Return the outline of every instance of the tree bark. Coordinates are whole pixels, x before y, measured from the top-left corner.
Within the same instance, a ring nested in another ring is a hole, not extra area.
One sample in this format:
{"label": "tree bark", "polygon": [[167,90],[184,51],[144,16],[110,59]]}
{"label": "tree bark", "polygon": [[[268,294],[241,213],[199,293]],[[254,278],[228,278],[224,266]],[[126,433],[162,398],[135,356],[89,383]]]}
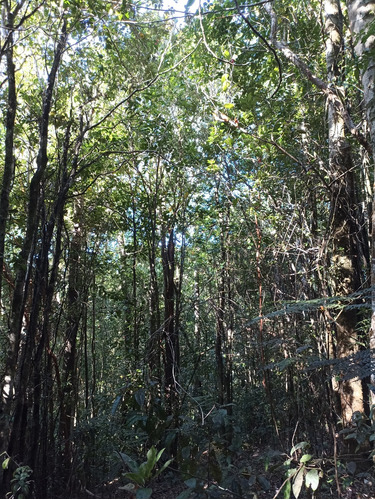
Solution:
{"label": "tree bark", "polygon": [[84,251],[86,240],[83,217],[83,200],[79,198],[75,200],[74,213],[74,227],[69,254],[69,280],[67,294],[67,304],[66,309],[67,317],[65,331],[63,361],[63,398],[60,409],[60,429],[63,446],[62,451],[63,455],[62,459],[63,475],[67,485],[71,486],[71,482],[73,451],[73,432],[78,400],[77,342],[78,334],[84,307],[87,302],[87,289],[84,285],[84,272],[85,266],[83,260]]}
{"label": "tree bark", "polygon": [[[373,154],[375,154],[375,59],[374,55],[375,37],[373,34],[367,36],[366,32],[372,22],[374,22],[375,12],[375,2],[372,0],[347,0],[347,4],[350,27],[354,40],[356,40],[355,53],[362,64],[361,77],[363,92],[363,98],[367,119],[370,138]],[[369,335],[370,345],[373,354],[375,348],[375,240],[374,236],[375,226],[375,219],[374,200],[373,198],[371,220],[371,276],[372,298],[372,308],[371,325]],[[375,405],[375,360],[373,360],[371,371],[371,387],[370,394],[371,404]],[[373,196],[375,196],[375,189],[373,186]],[[374,356],[372,353],[372,360]]]}
{"label": "tree bark", "polygon": [[[329,230],[332,240],[332,263],[330,273],[332,277],[333,288],[333,295],[342,296],[347,296],[358,290],[362,283],[361,274],[361,269],[366,269],[368,265],[368,245],[364,244],[365,235],[358,222],[363,217],[359,212],[356,193],[354,170],[350,145],[346,138],[346,130],[344,118],[332,100],[328,99],[327,105],[328,117],[330,191],[330,211]],[[343,75],[342,71],[344,42],[343,37],[343,17],[339,0],[324,0],[327,77],[330,84],[342,92]],[[358,350],[357,316],[355,311],[343,308],[336,317],[333,325],[336,333],[337,357],[341,358],[349,355]],[[338,383],[341,402],[341,410],[344,424],[349,424],[355,411],[364,412],[364,395],[360,378]]]}
{"label": "tree bark", "polygon": [[[67,38],[66,23],[64,22],[54,58],[43,100],[42,111],[39,134],[39,149],[37,159],[37,168],[30,182],[26,232],[21,251],[16,264],[16,275],[15,288],[13,296],[9,337],[11,339],[12,349],[8,355],[6,367],[8,376],[14,382],[15,390],[14,415],[10,437],[8,453],[16,459],[22,460],[27,450],[25,446],[25,440],[27,429],[27,416],[29,403],[27,395],[27,387],[32,370],[31,363],[34,340],[37,326],[39,309],[42,289],[44,285],[42,275],[37,276],[34,286],[34,295],[29,324],[25,333],[25,340],[20,347],[20,341],[21,331],[27,297],[28,297],[31,272],[34,259],[34,248],[38,233],[41,203],[41,192],[42,182],[48,162],[47,150],[48,138],[48,127],[53,91],[57,73]],[[47,239],[52,236],[48,234]]]}
{"label": "tree bark", "polygon": [[179,406],[179,395],[177,386],[180,357],[179,346],[179,339],[178,334],[175,330],[175,283],[174,279],[175,269],[175,255],[174,232],[172,228],[169,231],[168,243],[166,244],[166,237],[163,235],[162,246],[162,255],[164,282],[164,330],[165,352],[165,390],[167,407],[171,415],[178,416]]}
{"label": "tree bark", "polygon": [[[5,142],[5,156],[0,203],[0,308],[2,308],[2,280],[4,264],[5,238],[7,221],[9,214],[9,199],[14,177],[15,169],[14,146],[14,131],[17,105],[17,101],[15,75],[15,67],[13,55],[13,48],[14,38],[13,34],[14,24],[14,16],[10,11],[10,7],[7,2],[7,12],[6,29],[8,33],[8,43],[6,49],[6,58],[8,87]],[[11,338],[11,343],[15,339]]]}
{"label": "tree bark", "polygon": [[12,350],[8,357],[7,364],[7,368],[9,376],[13,380],[16,370],[22,325],[29,285],[30,274],[33,260],[34,246],[38,229],[41,185],[48,162],[47,148],[49,120],[53,91],[58,70],[67,39],[66,22],[64,21],[60,38],[58,43],[43,99],[42,114],[40,123],[39,138],[39,149],[37,159],[37,168],[30,182],[26,229],[22,247],[15,266],[16,272],[15,286],[12,303],[11,318],[11,322],[9,336],[11,340]]}

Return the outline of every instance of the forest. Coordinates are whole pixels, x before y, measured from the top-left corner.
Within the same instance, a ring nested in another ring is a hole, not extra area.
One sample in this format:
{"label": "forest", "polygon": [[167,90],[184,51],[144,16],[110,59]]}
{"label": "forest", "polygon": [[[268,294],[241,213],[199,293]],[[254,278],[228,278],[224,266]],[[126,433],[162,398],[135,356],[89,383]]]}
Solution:
{"label": "forest", "polygon": [[149,0],[1,0],[0,61],[0,312],[0,498],[373,498],[375,494],[375,217],[374,194],[375,108],[375,0],[186,0],[186,6]]}

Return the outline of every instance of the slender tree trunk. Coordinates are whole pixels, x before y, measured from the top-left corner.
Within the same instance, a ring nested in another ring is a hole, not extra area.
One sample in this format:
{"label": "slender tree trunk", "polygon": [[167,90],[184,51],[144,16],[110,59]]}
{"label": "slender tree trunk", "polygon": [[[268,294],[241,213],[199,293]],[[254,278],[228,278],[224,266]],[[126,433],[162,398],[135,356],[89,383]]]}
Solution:
{"label": "slender tree trunk", "polygon": [[67,293],[67,319],[65,331],[63,362],[63,399],[60,411],[61,436],[63,441],[63,455],[62,460],[63,476],[67,484],[72,487],[71,480],[73,456],[73,432],[76,415],[78,399],[77,343],[78,332],[83,313],[83,308],[86,301],[84,294],[84,269],[83,254],[86,239],[83,227],[83,202],[80,198],[75,200],[74,215],[74,227],[69,254],[69,281]]}
{"label": "slender tree trunk", "polygon": [[160,338],[161,340],[160,329],[160,317],[159,294],[159,288],[156,270],[156,254],[155,247],[156,243],[153,235],[150,243],[149,254],[150,278],[149,316],[149,330],[148,349],[149,371],[150,378],[155,378],[160,385],[161,381],[161,365],[160,361],[161,351]]}
{"label": "slender tree trunk", "polygon": [[225,357],[226,341],[226,321],[225,321],[227,301],[226,277],[227,257],[226,241],[227,239],[227,227],[228,222],[225,214],[220,222],[220,259],[219,261],[221,265],[218,278],[218,300],[216,308],[216,330],[215,351],[216,361],[217,379],[218,401],[220,405],[226,405],[226,373],[224,357]]}
{"label": "slender tree trunk", "polygon": [[96,287],[95,264],[94,266],[93,279],[92,290],[93,288],[92,297],[92,325],[91,348],[91,374],[92,372],[91,381],[91,398],[92,412],[92,416],[96,416],[96,403],[95,399],[96,389],[97,372],[96,365]]}
{"label": "slender tree trunk", "polygon": [[[195,350],[196,354],[195,359],[196,359],[195,364],[197,366],[203,355],[202,350],[203,350],[202,343],[201,322],[200,289],[200,283],[198,270],[196,267],[194,270],[194,343],[193,343]],[[195,368],[193,379],[194,393],[197,395],[201,395],[202,381]]]}
{"label": "slender tree trunk", "polygon": [[137,368],[139,359],[139,338],[138,315],[138,309],[137,286],[137,236],[136,213],[135,198],[133,194],[132,203],[132,221],[133,243],[132,275],[132,286],[133,318],[133,349],[134,351],[133,356],[134,368]]}
{"label": "slender tree trunk", "polygon": [[179,341],[178,334],[175,329],[175,283],[174,279],[175,269],[175,254],[174,233],[173,229],[170,229],[167,245],[165,242],[166,239],[163,235],[162,246],[162,255],[164,282],[164,329],[165,351],[165,390],[167,405],[171,415],[177,415],[179,408],[179,397],[177,385],[178,381],[179,361],[180,354],[179,349]]}
{"label": "slender tree trunk", "polygon": [[[14,177],[15,169],[14,146],[14,132],[17,103],[15,75],[15,66],[13,56],[13,48],[14,38],[13,34],[14,22],[14,16],[10,11],[10,7],[7,2],[7,10],[6,29],[8,33],[8,42],[6,50],[6,57],[8,88],[6,122],[5,149],[5,155],[0,202],[0,311],[2,308],[2,282],[4,263],[5,240],[6,228],[9,212],[9,199]],[[10,340],[12,345],[15,339],[12,337]]]}

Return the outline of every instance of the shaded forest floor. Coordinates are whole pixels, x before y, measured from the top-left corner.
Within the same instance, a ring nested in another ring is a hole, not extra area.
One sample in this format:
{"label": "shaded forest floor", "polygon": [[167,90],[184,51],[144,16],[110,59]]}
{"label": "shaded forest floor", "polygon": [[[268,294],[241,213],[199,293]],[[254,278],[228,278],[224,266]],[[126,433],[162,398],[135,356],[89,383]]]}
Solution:
{"label": "shaded forest floor", "polygon": [[[230,465],[221,468],[220,480],[213,478],[219,469],[217,463],[201,464],[199,477],[189,477],[172,465],[158,477],[147,484],[150,490],[150,498],[162,499],[193,498],[293,498],[297,495],[301,498],[361,498],[366,499],[375,498],[375,466],[372,460],[368,458],[368,454],[346,455],[336,457],[336,461],[332,458],[312,460],[305,468],[297,459],[286,466],[285,455],[270,448],[268,451],[256,450],[240,453]],[[99,485],[92,491],[87,489],[80,494],[79,498],[147,498],[128,480],[122,474]],[[306,474],[310,470],[319,470],[319,485],[315,492],[307,485]]]}

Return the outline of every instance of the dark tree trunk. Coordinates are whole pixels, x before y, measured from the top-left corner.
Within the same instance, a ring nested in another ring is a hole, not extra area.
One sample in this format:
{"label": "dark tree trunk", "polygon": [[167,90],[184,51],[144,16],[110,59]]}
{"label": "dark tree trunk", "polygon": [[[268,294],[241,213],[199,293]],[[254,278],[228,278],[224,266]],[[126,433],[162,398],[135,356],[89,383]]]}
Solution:
{"label": "dark tree trunk", "polygon": [[163,235],[162,244],[162,253],[164,284],[164,328],[165,350],[165,390],[167,405],[170,414],[175,415],[178,413],[179,405],[179,395],[177,386],[180,358],[178,333],[175,329],[175,283],[174,279],[175,269],[175,255],[174,232],[172,228],[169,233],[168,243],[166,245],[166,239]]}
{"label": "dark tree trunk", "polygon": [[[13,297],[9,336],[12,346],[12,350],[7,359],[7,367],[9,375],[14,382],[15,392],[13,417],[8,448],[8,454],[16,461],[22,461],[29,458],[28,454],[30,443],[25,440],[30,438],[31,428],[28,423],[29,412],[32,411],[32,398],[35,397],[34,411],[39,413],[38,402],[40,396],[38,387],[33,387],[32,370],[33,355],[37,353],[34,349],[37,331],[40,306],[42,299],[45,295],[45,278],[48,267],[48,248],[53,228],[48,228],[41,235],[42,241],[40,255],[44,258],[37,263],[31,307],[30,319],[25,332],[25,339],[20,346],[21,331],[27,299],[29,294],[31,271],[34,261],[34,250],[39,229],[40,211],[42,204],[41,194],[43,181],[48,161],[47,151],[48,137],[48,125],[54,87],[57,73],[67,38],[66,23],[64,22],[52,65],[43,99],[42,112],[39,133],[39,149],[37,159],[37,168],[31,180],[29,191],[29,201],[27,215],[27,224],[22,249],[15,265],[16,273],[15,288]],[[4,474],[5,488],[9,490],[9,475]],[[41,356],[44,341],[42,337],[39,352]]]}
{"label": "dark tree trunk", "polygon": [[[5,240],[6,228],[9,212],[9,199],[14,177],[15,169],[14,146],[14,131],[17,103],[15,75],[15,66],[13,58],[13,48],[14,38],[13,34],[14,22],[14,16],[10,11],[9,3],[7,4],[8,12],[7,11],[6,29],[8,33],[8,41],[6,49],[6,59],[7,69],[8,89],[7,104],[5,146],[5,157],[0,202],[0,308],[2,308],[2,282],[4,263]],[[13,339],[10,339],[12,344]]]}

